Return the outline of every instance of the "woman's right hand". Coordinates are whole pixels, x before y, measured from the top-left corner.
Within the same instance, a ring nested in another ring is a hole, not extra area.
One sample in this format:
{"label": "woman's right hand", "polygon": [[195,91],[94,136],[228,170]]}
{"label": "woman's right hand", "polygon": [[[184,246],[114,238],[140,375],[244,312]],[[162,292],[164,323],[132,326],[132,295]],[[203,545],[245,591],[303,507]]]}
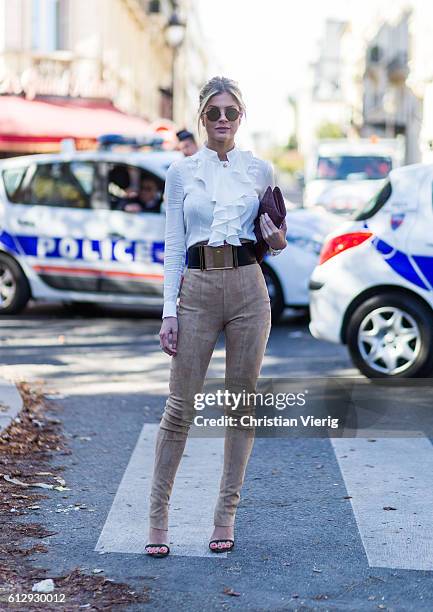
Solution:
{"label": "woman's right hand", "polygon": [[171,356],[175,356],[177,352],[178,323],[177,317],[170,316],[164,318],[162,323],[161,328],[159,335],[160,339],[160,346],[167,354]]}

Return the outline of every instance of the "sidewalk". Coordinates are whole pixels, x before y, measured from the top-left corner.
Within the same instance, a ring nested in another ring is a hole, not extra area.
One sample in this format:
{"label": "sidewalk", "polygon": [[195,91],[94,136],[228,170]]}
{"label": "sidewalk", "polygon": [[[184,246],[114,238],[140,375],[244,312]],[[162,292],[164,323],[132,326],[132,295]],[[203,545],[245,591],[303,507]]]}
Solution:
{"label": "sidewalk", "polygon": [[0,378],[0,433],[4,430],[19,413],[23,404],[22,399],[15,385],[9,381],[1,377]]}

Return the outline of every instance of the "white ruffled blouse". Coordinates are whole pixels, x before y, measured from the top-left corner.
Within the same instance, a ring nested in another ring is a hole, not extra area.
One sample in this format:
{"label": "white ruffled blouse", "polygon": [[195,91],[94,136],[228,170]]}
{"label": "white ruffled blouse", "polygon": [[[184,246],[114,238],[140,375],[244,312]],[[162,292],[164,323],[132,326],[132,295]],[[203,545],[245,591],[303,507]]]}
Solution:
{"label": "white ruffled blouse", "polygon": [[221,161],[216,151],[204,146],[196,154],[173,163],[167,173],[165,187],[166,218],[164,264],[164,305],[162,317],[176,316],[176,303],[185,262],[186,249],[199,242],[206,241],[212,246],[217,246],[227,243],[234,245],[241,245],[241,239],[256,241],[254,230],[254,221],[257,215],[260,200],[269,185],[274,188],[274,175],[272,165],[268,162],[257,158],[249,151],[243,151],[235,147],[227,153],[228,161]]}

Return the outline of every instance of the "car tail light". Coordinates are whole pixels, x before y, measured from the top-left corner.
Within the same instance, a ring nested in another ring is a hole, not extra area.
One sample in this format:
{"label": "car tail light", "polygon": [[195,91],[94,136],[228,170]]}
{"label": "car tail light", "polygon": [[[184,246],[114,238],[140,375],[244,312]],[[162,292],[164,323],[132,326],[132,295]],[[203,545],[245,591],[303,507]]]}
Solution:
{"label": "car tail light", "polygon": [[334,256],[350,248],[360,245],[372,236],[372,232],[351,232],[353,233],[348,233],[329,239],[323,246],[319,258],[318,265],[322,264]]}

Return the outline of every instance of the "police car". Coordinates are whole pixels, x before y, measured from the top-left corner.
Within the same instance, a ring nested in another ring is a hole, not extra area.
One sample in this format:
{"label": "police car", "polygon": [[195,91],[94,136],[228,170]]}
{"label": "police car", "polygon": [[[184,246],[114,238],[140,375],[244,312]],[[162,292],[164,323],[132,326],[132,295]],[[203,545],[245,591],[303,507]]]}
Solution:
{"label": "police car", "polygon": [[0,162],[0,314],[18,313],[30,299],[47,301],[124,303],[160,306],[162,302],[164,233],[165,219],[162,197],[167,167],[182,154],[164,150],[119,152],[101,150],[18,157]]}
{"label": "police car", "polygon": [[311,316],[310,331],[316,338],[347,344],[352,360],[362,373],[371,378],[429,377],[433,370],[433,165],[417,164],[392,170],[387,182],[377,195],[351,219],[328,236],[310,281],[310,306]]}
{"label": "police car", "polygon": [[[107,144],[102,150],[85,152],[72,151],[48,155],[37,155],[8,159],[0,162],[0,314],[13,314],[23,309],[29,300],[139,304],[161,308],[163,301],[163,270],[165,217],[162,197],[166,172],[170,164],[181,156],[179,152],[158,150],[142,151],[113,151]],[[336,225],[333,216],[325,211],[288,211],[287,222],[288,247],[277,257],[266,257],[262,267],[270,296],[274,323],[287,306],[305,308],[308,304],[308,280],[317,260],[324,236]],[[147,208],[140,209],[140,187],[154,192],[154,202]],[[123,144],[122,138],[105,141]]]}

